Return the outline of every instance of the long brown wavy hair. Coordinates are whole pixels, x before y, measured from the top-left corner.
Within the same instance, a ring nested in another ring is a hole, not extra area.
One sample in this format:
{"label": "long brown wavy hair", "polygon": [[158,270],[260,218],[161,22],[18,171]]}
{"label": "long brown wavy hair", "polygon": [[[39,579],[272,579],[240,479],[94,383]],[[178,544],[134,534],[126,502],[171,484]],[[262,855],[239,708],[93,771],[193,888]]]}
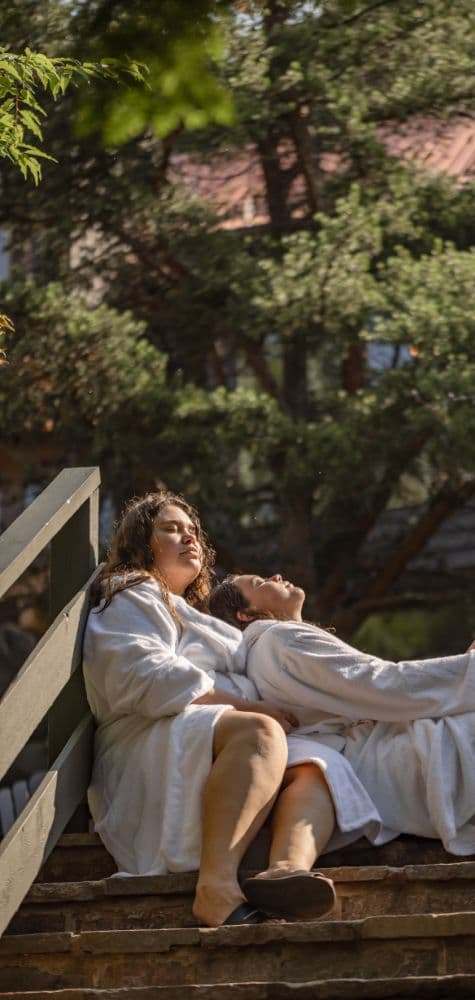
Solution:
{"label": "long brown wavy hair", "polygon": [[188,515],[196,530],[196,536],[202,552],[202,567],[197,577],[187,588],[183,596],[193,607],[203,607],[210,590],[211,567],[214,563],[215,553],[201,525],[196,510],[180,496],[166,490],[160,490],[129,501],[117,525],[105,565],[95,581],[91,593],[93,606],[106,599],[101,611],[109,605],[114,594],[134,586],[152,577],[159,582],[164,600],[173,617],[179,619],[170,598],[170,593],[167,583],[155,566],[151,542],[156,517],[164,506],[170,504],[176,505]]}

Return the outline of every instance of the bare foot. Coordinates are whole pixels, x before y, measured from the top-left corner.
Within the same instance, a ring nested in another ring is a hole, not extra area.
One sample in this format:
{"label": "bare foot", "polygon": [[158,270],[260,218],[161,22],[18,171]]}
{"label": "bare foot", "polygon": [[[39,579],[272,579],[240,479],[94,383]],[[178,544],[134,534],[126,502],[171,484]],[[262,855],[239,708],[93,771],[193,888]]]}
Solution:
{"label": "bare foot", "polygon": [[254,877],[258,878],[271,879],[288,876],[290,874],[306,872],[308,870],[297,867],[286,861],[281,861],[269,866],[269,868],[259,873]]}
{"label": "bare foot", "polygon": [[201,926],[219,927],[237,907],[246,902],[245,897],[237,883],[231,886],[221,884],[197,883],[195,898],[192,910],[193,914]]}

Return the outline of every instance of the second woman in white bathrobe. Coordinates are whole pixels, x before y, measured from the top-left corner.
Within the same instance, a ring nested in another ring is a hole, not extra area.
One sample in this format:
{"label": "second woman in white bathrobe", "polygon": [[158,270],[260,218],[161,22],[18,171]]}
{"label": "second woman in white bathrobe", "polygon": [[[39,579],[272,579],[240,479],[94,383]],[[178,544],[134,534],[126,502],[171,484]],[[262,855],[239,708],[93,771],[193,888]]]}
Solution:
{"label": "second woman in white bathrobe", "polygon": [[[209,604],[213,614],[244,629],[248,676],[253,679],[261,697],[292,710],[314,738],[325,739],[330,733],[343,758],[349,763],[377,809],[383,823],[378,842],[404,833],[441,839],[446,850],[457,855],[475,854],[475,648],[458,656],[391,663],[354,649],[327,631],[301,620],[305,592],[277,575],[267,579],[251,574],[229,577],[212,591]],[[331,789],[331,766],[326,775]]]}

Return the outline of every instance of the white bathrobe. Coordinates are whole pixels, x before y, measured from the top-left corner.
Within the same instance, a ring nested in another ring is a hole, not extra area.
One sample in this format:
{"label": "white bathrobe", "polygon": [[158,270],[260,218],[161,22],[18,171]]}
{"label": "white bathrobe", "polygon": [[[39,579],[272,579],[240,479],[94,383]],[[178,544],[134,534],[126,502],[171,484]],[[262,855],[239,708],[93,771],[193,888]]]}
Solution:
{"label": "white bathrobe", "polygon": [[[173,599],[183,625],[177,625],[163,601],[158,583],[151,579],[116,594],[107,608],[90,612],[84,642],[84,672],[88,699],[97,724],[94,765],[88,799],[96,830],[124,874],[157,874],[198,869],[201,849],[201,812],[204,785],[212,764],[213,727],[227,705],[194,705],[192,702],[215,686],[252,701],[259,697],[253,683],[244,675],[246,647],[239,630],[189,607],[182,598]],[[297,734],[288,737],[290,765],[312,759],[325,770],[335,804],[339,830],[329,846],[343,844],[364,834],[376,844],[389,839],[374,805],[342,754],[332,745],[333,736],[314,738]]]}
{"label": "white bathrobe", "polygon": [[303,724],[320,738],[323,732],[333,734],[334,743],[352,766],[378,810],[384,825],[377,842],[405,833],[442,839],[445,849],[458,855],[475,853],[475,652],[442,658],[394,663],[382,660],[356,650],[328,632],[305,622],[257,621],[248,626],[244,634],[248,651],[247,668],[263,699],[293,710]]}

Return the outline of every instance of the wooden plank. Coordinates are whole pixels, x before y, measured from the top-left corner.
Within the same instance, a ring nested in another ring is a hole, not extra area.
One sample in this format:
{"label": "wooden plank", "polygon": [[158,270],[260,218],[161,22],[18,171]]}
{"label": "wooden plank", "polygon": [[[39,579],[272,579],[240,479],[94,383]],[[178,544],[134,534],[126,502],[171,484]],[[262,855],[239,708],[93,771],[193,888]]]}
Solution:
{"label": "wooden plank", "polygon": [[74,811],[86,792],[89,781],[92,762],[93,730],[93,719],[89,712],[80,722],[58,758],[5,838],[0,845],[0,935],[4,931],[29,889],[33,881]]}
{"label": "wooden plank", "polygon": [[48,752],[47,757],[49,767],[60,753],[71,733],[82,717],[89,710],[84,679],[82,670],[76,670],[67,683],[60,692],[48,714]]}
{"label": "wooden plank", "polygon": [[[97,565],[99,541],[99,492],[97,488],[84,504],[63,527],[51,542],[50,573],[50,598],[52,615],[57,615],[66,602],[72,598]],[[82,675],[77,672],[58,697],[48,716],[48,759],[50,763],[55,760],[73,729],[87,709],[87,700]]]}
{"label": "wooden plank", "polygon": [[97,487],[82,505],[57,533],[51,542],[50,571],[50,606],[52,618],[56,617],[64,606],[77,592],[97,566],[99,546],[99,491]]}
{"label": "wooden plank", "polygon": [[43,549],[100,485],[100,470],[96,467],[64,469],[3,534],[0,539],[0,597],[4,594]]}
{"label": "wooden plank", "polygon": [[[88,582],[59,615],[39,642],[0,701],[0,778],[4,775],[30,736],[81,663],[81,652],[82,636],[88,611],[89,597],[89,587],[96,574],[97,569]],[[71,724],[69,734],[74,728]]]}

